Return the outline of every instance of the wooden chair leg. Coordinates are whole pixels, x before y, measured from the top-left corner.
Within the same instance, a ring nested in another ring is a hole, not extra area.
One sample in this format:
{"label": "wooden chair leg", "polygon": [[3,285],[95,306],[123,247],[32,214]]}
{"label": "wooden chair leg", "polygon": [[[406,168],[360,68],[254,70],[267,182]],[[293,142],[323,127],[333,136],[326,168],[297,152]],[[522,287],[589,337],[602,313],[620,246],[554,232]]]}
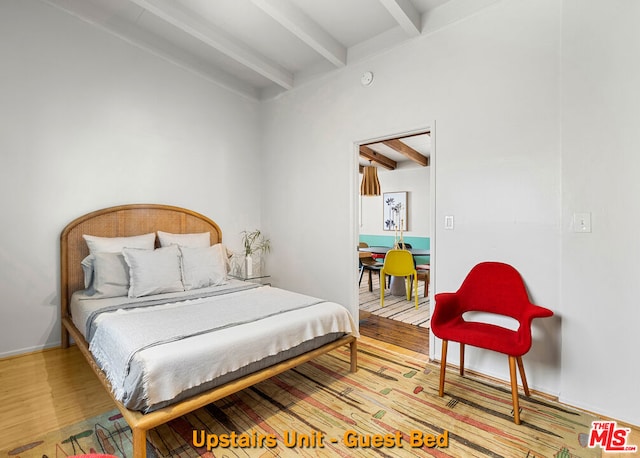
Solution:
{"label": "wooden chair leg", "polygon": [[443,398],[444,392],[445,375],[446,369],[446,363],[447,353],[448,341],[443,339],[442,343],[441,364],[439,384],[439,396]]}
{"label": "wooden chair leg", "polygon": [[428,270],[425,274],[425,280],[424,293],[424,297],[428,297],[429,288],[430,280],[430,273]]}
{"label": "wooden chair leg", "polygon": [[418,281],[417,274],[414,275],[413,287],[414,285],[415,304],[415,308],[417,309],[419,308],[418,299]]}
{"label": "wooden chair leg", "polygon": [[465,345],[464,343],[460,343],[460,376],[464,376],[464,365],[465,349]]}
{"label": "wooden chair leg", "polygon": [[369,268],[368,270],[368,274],[369,286],[369,292],[371,292],[373,291],[372,284],[372,272]]}
{"label": "wooden chair leg", "polygon": [[514,420],[517,425],[521,424],[519,408],[518,389],[517,383],[516,368],[516,357],[512,356],[509,356],[509,363],[511,386],[513,404]]}
{"label": "wooden chair leg", "polygon": [[384,300],[385,286],[384,288],[386,278],[385,273],[382,271],[380,271],[381,279],[381,285],[383,285],[380,289],[380,306],[383,307],[384,307]]}
{"label": "wooden chair leg", "polygon": [[359,282],[359,286],[360,286],[364,271],[364,267],[361,267],[360,269]]}
{"label": "wooden chair leg", "polygon": [[516,359],[519,371],[523,386],[524,392],[527,397],[530,396],[530,393],[527,381],[523,364],[522,359],[522,357],[516,357]]}

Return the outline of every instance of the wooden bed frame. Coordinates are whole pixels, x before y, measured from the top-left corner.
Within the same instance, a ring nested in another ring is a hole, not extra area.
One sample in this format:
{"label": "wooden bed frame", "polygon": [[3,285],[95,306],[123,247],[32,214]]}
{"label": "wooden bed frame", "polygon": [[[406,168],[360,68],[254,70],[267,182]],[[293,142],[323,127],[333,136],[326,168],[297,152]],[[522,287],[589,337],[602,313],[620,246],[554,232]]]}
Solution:
{"label": "wooden bed frame", "polygon": [[188,233],[211,232],[211,244],[222,242],[222,233],[218,225],[210,219],[196,212],[178,207],[154,204],[133,204],[107,208],[87,214],[76,219],[66,226],[61,234],[61,301],[62,347],[67,348],[72,337],[96,374],[111,396],[132,430],[134,458],[146,457],[146,441],[147,431],[229,395],[235,393],[344,345],[350,345],[350,370],[354,373],[357,369],[357,339],[353,335],[349,335],[311,351],[258,371],[177,403],[146,414],[128,409],[113,397],[111,387],[105,375],[94,359],[88,348],[88,343],[73,323],[69,312],[69,301],[72,293],[77,290],[84,289],[84,277],[81,265],[82,259],[88,255],[88,248],[82,236],[84,234],[108,237],[130,236],[162,231],[173,233]]}

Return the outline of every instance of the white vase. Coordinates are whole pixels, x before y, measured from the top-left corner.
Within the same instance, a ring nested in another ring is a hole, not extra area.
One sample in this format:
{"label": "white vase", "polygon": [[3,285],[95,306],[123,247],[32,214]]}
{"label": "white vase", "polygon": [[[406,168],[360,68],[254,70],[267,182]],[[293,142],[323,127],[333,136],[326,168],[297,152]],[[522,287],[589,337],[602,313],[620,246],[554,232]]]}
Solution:
{"label": "white vase", "polygon": [[252,276],[253,274],[253,261],[251,255],[246,255],[245,258],[245,276],[248,278]]}

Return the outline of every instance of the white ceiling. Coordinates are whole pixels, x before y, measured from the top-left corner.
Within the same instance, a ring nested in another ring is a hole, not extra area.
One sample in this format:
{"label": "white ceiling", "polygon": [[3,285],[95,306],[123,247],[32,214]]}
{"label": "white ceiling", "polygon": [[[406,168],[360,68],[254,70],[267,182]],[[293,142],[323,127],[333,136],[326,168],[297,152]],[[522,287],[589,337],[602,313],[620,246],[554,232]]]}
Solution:
{"label": "white ceiling", "polygon": [[271,98],[329,72],[339,69],[462,19],[497,0],[185,0],[42,0],[63,9],[136,45],[199,74],[235,92],[256,100]]}

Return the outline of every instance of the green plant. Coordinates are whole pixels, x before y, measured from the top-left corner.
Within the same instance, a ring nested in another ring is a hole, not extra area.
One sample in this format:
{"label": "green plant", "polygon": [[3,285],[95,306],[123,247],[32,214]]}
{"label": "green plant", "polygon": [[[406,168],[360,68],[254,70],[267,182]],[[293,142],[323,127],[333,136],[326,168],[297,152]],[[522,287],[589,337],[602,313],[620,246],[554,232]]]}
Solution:
{"label": "green plant", "polygon": [[260,252],[268,253],[270,250],[270,240],[265,238],[259,229],[252,231],[242,231],[242,241],[244,248],[244,252],[245,256],[247,256]]}

